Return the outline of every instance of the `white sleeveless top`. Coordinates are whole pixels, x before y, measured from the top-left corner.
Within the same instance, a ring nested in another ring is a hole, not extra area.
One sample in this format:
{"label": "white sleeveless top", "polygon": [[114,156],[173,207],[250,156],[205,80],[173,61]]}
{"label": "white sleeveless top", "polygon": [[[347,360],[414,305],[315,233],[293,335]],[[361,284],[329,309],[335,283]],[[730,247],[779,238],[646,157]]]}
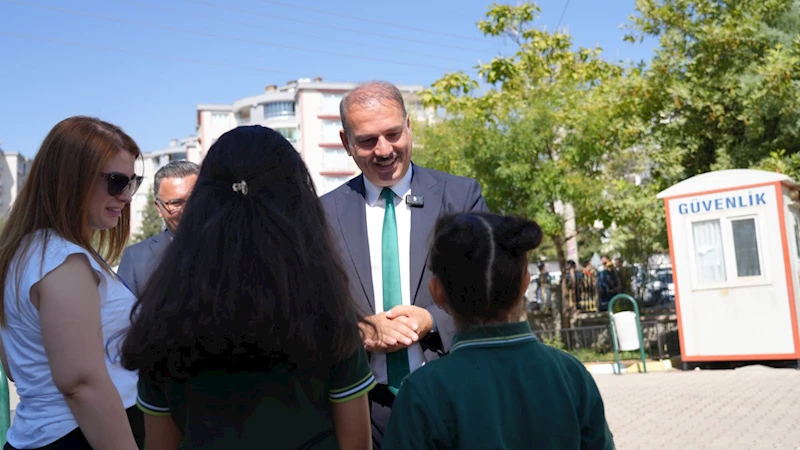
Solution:
{"label": "white sleeveless top", "polygon": [[[44,446],[64,436],[79,426],[61,393],[55,386],[42,340],[39,311],[30,301],[30,288],[47,274],[63,264],[70,254],[84,253],[100,279],[98,287],[101,303],[102,337],[105,345],[106,363],[110,377],[120,394],[124,407],[129,408],[135,404],[138,373],[124,370],[119,363],[119,339],[109,343],[119,332],[130,325],[129,316],[136,298],[119,278],[109,274],[95,261],[90,252],[62,238],[53,231],[49,233],[44,260],[42,256],[43,230],[25,237],[34,239],[25,255],[16,254],[11,264],[4,287],[4,302],[7,325],[0,332],[7,356],[10,374],[15,379],[15,386],[20,399],[13,423],[7,434],[7,441],[16,448],[35,448]],[[18,292],[17,273],[21,275]]]}

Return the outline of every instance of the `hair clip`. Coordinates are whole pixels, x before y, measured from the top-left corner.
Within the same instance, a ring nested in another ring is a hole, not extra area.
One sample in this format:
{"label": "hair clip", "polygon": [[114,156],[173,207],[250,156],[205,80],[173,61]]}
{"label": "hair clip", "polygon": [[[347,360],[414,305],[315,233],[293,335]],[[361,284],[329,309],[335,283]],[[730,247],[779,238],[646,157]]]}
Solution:
{"label": "hair clip", "polygon": [[247,183],[243,180],[239,183],[233,183],[232,188],[234,192],[239,192],[243,195],[247,195],[248,193],[248,188]]}

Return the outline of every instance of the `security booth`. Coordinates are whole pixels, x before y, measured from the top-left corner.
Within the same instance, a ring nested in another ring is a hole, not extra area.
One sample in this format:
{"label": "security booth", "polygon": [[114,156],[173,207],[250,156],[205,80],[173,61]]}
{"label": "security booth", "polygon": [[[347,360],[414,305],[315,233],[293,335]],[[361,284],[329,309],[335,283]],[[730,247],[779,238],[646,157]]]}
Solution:
{"label": "security booth", "polygon": [[798,185],[786,175],[756,170],[726,170],[702,174],[683,181],[659,193],[657,197],[664,200],[670,251],[675,288],[675,299],[682,359],[683,363],[770,360],[800,360],[800,340],[798,336],[798,276],[800,272],[800,207],[798,201]]}

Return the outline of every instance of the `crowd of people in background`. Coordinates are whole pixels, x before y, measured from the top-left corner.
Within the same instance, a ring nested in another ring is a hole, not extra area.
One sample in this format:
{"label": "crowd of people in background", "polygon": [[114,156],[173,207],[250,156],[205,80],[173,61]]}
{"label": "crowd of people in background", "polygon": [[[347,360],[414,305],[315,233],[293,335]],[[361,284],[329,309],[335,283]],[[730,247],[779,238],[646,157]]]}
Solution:
{"label": "crowd of people in background", "polygon": [[[599,267],[595,267],[590,260],[584,260],[579,269],[575,261],[569,259],[566,264],[567,270],[563,277],[567,290],[567,295],[566,299],[568,308],[578,311],[607,311],[608,305],[611,299],[618,294],[625,294],[635,297],[634,287],[635,269],[618,257],[612,260],[604,254],[601,258],[601,263]],[[555,283],[556,278],[547,270],[545,262],[537,263],[538,273],[532,277],[533,289],[533,294],[529,300],[532,304],[528,309],[548,311],[552,309],[554,304],[554,296],[559,295],[560,279]]]}

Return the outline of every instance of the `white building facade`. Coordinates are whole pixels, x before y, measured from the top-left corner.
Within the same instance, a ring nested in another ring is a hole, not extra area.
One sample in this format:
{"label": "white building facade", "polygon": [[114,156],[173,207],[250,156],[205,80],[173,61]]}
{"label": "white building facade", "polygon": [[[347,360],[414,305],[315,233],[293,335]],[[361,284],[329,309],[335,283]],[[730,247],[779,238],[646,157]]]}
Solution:
{"label": "white building facade", "polygon": [[3,155],[0,159],[0,217],[6,217],[12,204],[15,200],[29,172],[32,160],[16,152],[9,152],[3,151],[0,147],[0,155]]}
{"label": "white building facade", "polygon": [[[273,85],[267,86],[262,94],[237,100],[231,105],[220,105],[202,104],[197,106],[197,133],[202,157],[223,133],[242,125],[262,125],[276,130],[289,140],[301,155],[307,165],[320,196],[334,189],[359,173],[357,166],[347,154],[340,141],[339,132],[342,128],[339,113],[339,104],[344,94],[355,87],[356,83],[326,82],[319,78],[302,78],[280,87]],[[417,119],[430,120],[433,116],[433,111],[424,109],[416,94],[424,88],[420,85],[400,85],[409,115]]]}

